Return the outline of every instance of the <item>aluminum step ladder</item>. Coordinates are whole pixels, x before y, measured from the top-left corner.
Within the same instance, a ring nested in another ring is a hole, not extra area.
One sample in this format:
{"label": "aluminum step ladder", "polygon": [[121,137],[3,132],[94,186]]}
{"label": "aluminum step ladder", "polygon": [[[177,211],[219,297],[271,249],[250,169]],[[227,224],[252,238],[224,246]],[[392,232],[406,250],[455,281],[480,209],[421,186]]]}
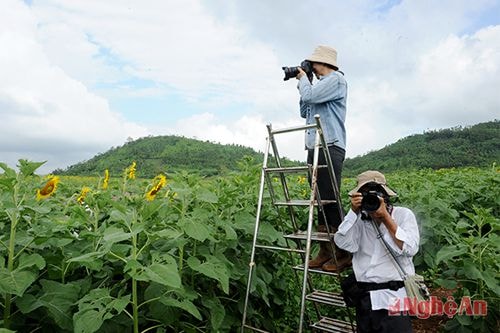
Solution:
{"label": "aluminum step ladder", "polygon": [[[343,217],[340,198],[329,151],[321,147],[327,147],[324,137],[319,115],[316,115],[314,124],[277,130],[273,130],[271,124],[267,126],[268,134],[261,173],[256,219],[249,268],[248,280],[243,313],[241,332],[256,332],[267,333],[268,331],[252,326],[247,317],[250,304],[251,288],[257,265],[255,261],[256,250],[286,251],[292,260],[298,261],[295,254],[299,254],[299,264],[292,267],[297,281],[302,283],[301,291],[300,314],[297,332],[303,332],[307,322],[309,331],[338,333],[345,332],[355,332],[356,328],[351,311],[346,306],[339,292],[322,291],[315,289],[312,275],[330,275],[333,283],[340,283],[342,278],[340,274],[309,268],[309,259],[311,252],[311,241],[324,242],[329,242],[333,253],[335,253],[335,247],[333,243],[333,234],[327,226],[327,232],[313,232],[313,224],[315,209],[324,216],[323,205],[330,204],[337,204],[341,217]],[[304,166],[284,167],[279,156],[275,136],[279,134],[309,130],[316,129],[313,164]],[[287,247],[268,245],[258,243],[259,228],[261,223],[261,214],[264,198],[264,190],[267,185],[272,205],[277,209],[279,216],[283,215],[281,210],[285,209],[287,217],[291,223],[292,233],[288,233],[283,230]],[[310,180],[310,193],[309,200],[291,198],[287,180],[288,174],[306,173]],[[317,184],[317,176],[319,168],[327,168],[332,182],[335,200],[321,200]],[[321,315],[320,304],[344,309],[347,320],[331,318]],[[296,215],[296,207],[309,207],[308,213],[307,230],[301,230]],[[277,176],[283,193],[281,197],[277,195],[271,174]],[[324,153],[326,165],[318,165],[319,153]],[[271,148],[275,166],[268,167]],[[311,312],[315,314],[315,320],[309,317]],[[307,311],[308,304],[313,309]]]}

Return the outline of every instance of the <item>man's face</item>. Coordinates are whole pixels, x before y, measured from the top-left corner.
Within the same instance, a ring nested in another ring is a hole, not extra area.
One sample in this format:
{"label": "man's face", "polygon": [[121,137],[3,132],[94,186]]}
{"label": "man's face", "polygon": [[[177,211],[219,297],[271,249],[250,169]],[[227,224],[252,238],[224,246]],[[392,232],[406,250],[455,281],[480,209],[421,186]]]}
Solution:
{"label": "man's face", "polygon": [[313,62],[312,64],[313,72],[318,80],[319,78],[320,77],[318,76],[323,75],[323,69],[325,66],[319,63]]}

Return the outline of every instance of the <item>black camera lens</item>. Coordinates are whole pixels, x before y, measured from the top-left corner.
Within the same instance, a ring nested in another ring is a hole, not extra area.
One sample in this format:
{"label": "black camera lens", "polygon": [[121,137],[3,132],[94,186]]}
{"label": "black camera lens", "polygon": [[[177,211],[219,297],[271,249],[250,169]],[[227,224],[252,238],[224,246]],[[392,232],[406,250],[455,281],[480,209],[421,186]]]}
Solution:
{"label": "black camera lens", "polygon": [[282,67],[283,70],[285,75],[284,80],[285,81],[290,79],[291,78],[295,78],[299,73],[298,68],[296,67]]}
{"label": "black camera lens", "polygon": [[363,198],[361,204],[361,209],[369,213],[376,211],[380,206],[380,202],[379,198],[382,197],[382,194],[378,192],[374,191],[368,191],[370,192],[363,193]]}
{"label": "black camera lens", "polygon": [[310,82],[312,82],[313,76],[313,69],[312,64],[309,60],[306,60],[302,61],[300,66],[288,67],[282,67],[283,70],[285,75],[284,80],[285,81],[289,80],[291,78],[295,78],[299,73],[299,72],[298,68],[301,67],[304,71],[309,79]]}

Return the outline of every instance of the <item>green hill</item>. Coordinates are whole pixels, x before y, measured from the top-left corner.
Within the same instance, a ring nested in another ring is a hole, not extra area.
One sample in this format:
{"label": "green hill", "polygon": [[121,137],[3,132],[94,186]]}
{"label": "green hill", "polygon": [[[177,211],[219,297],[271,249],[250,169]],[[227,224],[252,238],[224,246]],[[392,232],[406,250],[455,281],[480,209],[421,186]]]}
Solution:
{"label": "green hill", "polygon": [[467,127],[458,127],[427,132],[406,137],[377,151],[370,152],[362,156],[346,159],[344,165],[344,176],[353,176],[368,169],[390,172],[398,170],[429,168],[435,169],[444,168],[474,166],[481,167],[500,162],[500,120],[495,120],[490,122],[482,123]]}
{"label": "green hill", "polygon": [[[362,156],[345,159],[343,176],[353,176],[365,170],[372,169],[388,172],[399,170],[430,168],[436,169],[443,168],[473,166],[487,166],[500,161],[500,121],[496,120],[467,127],[458,127],[427,132],[406,137],[377,151],[370,152]],[[126,143],[122,146],[113,148],[88,160],[71,166],[64,170],[55,170],[54,174],[77,175],[92,175],[101,174],[106,168],[114,175],[120,174],[135,160],[137,164],[138,177],[153,177],[161,172],[173,172],[183,170],[208,176],[224,174],[228,171],[235,170],[237,162],[247,155],[253,157],[258,163],[262,161],[262,155],[251,148],[239,145],[224,145],[176,136],[150,136]],[[284,165],[292,165],[298,162],[284,161]]]}
{"label": "green hill", "polygon": [[128,167],[135,160],[137,164],[137,177],[152,177],[162,172],[173,172],[181,170],[198,173],[206,176],[219,174],[236,169],[236,162],[240,160],[245,156],[250,156],[262,162],[262,154],[255,151],[251,148],[238,145],[224,145],[176,136],[150,136],[126,143],[122,146],[113,148],[88,160],[73,165],[64,170],[56,170],[53,174],[76,175],[93,175],[102,173],[107,168],[112,175],[122,174],[124,169]]}

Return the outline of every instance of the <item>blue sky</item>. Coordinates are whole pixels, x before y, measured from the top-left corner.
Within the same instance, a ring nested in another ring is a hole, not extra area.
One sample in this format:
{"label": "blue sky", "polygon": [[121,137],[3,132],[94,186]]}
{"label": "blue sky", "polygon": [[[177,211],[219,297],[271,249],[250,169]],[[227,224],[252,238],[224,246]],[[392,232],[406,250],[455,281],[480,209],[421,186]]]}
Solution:
{"label": "blue sky", "polygon": [[[347,156],[352,157],[380,148],[405,136],[429,130],[457,126],[464,126],[500,118],[500,102],[497,91],[500,84],[500,1],[483,0],[405,1],[298,1],[151,0],[145,1],[50,0],[32,1],[0,0],[4,9],[0,13],[0,46],[3,51],[0,58],[0,160],[13,166],[19,158],[48,161],[42,172],[65,167],[122,144],[130,137],[135,138],[150,135],[180,135],[223,143],[237,143],[263,151],[267,124],[272,123],[274,128],[300,125],[304,121],[298,116],[296,80],[283,82],[282,66],[298,65],[318,45],[330,45],[338,50],[340,67],[345,72],[349,88],[347,119]],[[298,135],[281,142],[283,154],[295,159],[304,159],[303,136]]]}

